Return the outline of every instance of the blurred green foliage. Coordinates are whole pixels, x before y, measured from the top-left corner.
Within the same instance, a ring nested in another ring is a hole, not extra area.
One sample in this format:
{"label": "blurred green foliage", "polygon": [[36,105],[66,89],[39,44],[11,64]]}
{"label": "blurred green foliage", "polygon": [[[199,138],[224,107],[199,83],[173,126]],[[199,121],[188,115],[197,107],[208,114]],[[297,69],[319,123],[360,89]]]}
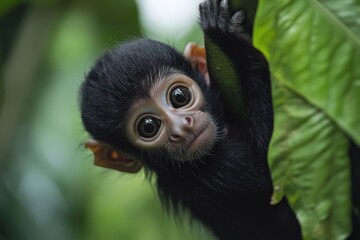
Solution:
{"label": "blurred green foliage", "polygon": [[[88,137],[82,127],[78,111],[77,92],[84,75],[101,52],[113,46],[118,42],[140,34],[136,2],[131,0],[77,1],[44,0],[16,1],[5,0],[0,2],[0,103],[1,107],[0,124],[0,239],[77,239],[171,240],[182,239],[207,239],[211,238],[199,227],[185,219],[182,224],[163,212],[152,185],[145,179],[144,175],[125,175],[120,173],[102,170],[92,165],[92,155],[82,148],[82,144]],[[197,42],[201,33],[195,28],[176,41],[175,47],[182,48],[192,35]]]}

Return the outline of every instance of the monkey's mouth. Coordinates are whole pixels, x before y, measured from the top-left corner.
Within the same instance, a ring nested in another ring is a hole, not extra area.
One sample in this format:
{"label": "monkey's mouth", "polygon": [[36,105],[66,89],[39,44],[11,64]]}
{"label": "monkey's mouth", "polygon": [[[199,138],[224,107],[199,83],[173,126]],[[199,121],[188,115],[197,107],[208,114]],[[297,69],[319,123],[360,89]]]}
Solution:
{"label": "monkey's mouth", "polygon": [[200,128],[196,131],[194,133],[188,140],[185,145],[186,152],[189,153],[186,155],[190,155],[193,153],[207,152],[206,149],[211,147],[212,143],[212,140],[211,142],[213,132],[211,128],[209,123],[208,123],[206,124],[205,124]]}

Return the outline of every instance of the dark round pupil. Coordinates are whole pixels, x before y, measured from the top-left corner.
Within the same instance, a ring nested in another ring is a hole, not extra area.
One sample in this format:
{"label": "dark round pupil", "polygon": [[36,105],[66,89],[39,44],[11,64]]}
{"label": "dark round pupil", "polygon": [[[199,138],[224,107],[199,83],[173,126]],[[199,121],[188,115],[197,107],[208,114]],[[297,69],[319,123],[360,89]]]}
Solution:
{"label": "dark round pupil", "polygon": [[185,102],[186,100],[186,98],[183,91],[179,88],[177,88],[174,92],[175,100],[180,103]]}
{"label": "dark round pupil", "polygon": [[150,138],[156,135],[160,127],[160,121],[157,119],[153,117],[146,117],[141,120],[141,121],[138,128],[139,133],[142,137],[149,138]]}
{"label": "dark round pupil", "polygon": [[155,124],[153,120],[151,119],[146,119],[144,122],[144,127],[143,127],[145,132],[150,133],[152,133],[155,129]]}
{"label": "dark round pupil", "polygon": [[177,108],[184,106],[190,102],[191,98],[191,94],[189,89],[185,87],[178,87],[174,89],[171,94],[171,102],[174,107]]}

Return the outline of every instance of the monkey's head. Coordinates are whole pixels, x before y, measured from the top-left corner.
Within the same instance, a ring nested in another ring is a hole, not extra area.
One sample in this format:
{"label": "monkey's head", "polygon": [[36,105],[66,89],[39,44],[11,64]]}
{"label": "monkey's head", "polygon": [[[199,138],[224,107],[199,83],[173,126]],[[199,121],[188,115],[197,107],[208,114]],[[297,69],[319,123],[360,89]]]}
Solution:
{"label": "monkey's head", "polygon": [[191,44],[186,48],[184,56],[169,46],[149,39],[141,39],[126,43],[104,54],[95,64],[87,75],[81,89],[80,97],[81,107],[81,115],[85,128],[94,139],[88,141],[86,145],[94,152],[96,165],[128,172],[137,172],[143,164],[147,165],[156,164],[164,166],[169,163],[160,161],[195,161],[210,153],[218,137],[220,130],[217,125],[216,115],[216,97],[209,87],[209,82],[204,51]]}

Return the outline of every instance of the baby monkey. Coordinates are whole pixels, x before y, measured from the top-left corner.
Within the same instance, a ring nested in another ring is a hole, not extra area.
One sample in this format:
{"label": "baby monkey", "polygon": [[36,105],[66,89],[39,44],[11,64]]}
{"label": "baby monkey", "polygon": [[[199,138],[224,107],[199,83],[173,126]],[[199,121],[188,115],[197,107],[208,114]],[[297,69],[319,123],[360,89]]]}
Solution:
{"label": "baby monkey", "polygon": [[252,45],[244,10],[234,12],[229,8],[227,0],[209,0],[200,4],[200,24],[205,35],[228,57],[236,71],[243,95],[246,117],[243,121],[235,121],[231,112],[225,110],[221,94],[211,81],[217,82],[208,72],[204,50],[191,43],[182,55],[171,47],[162,43],[148,39],[140,39],[124,43],[120,46],[107,52],[99,58],[87,75],[80,92],[81,115],[84,126],[93,138],[85,144],[94,152],[96,165],[121,171],[135,173],[143,167],[147,174],[155,174],[157,178],[157,189],[164,206],[176,212],[189,211],[192,217],[199,220],[219,239],[259,239],[294,240],[301,239],[300,228],[295,216],[285,199],[275,206],[270,205],[273,187],[267,163],[267,151],[273,125],[273,115],[269,72],[267,62],[261,53]]}

